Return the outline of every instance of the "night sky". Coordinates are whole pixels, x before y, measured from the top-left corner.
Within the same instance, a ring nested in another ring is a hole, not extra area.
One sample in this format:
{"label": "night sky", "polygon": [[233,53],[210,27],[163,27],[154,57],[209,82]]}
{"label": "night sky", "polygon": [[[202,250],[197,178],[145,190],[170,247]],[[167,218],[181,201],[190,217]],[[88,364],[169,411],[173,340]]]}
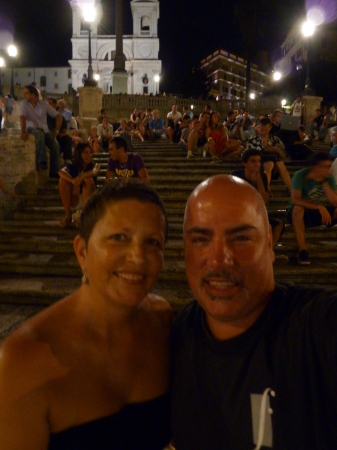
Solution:
{"label": "night sky", "polygon": [[[243,56],[246,48],[233,8],[239,4],[244,15],[246,0],[227,1],[223,0],[202,1],[180,0],[161,0],[160,5],[159,33],[160,43],[160,52],[159,56],[162,61],[163,69],[161,84],[161,91],[178,93],[182,88],[180,81],[186,78],[193,66],[209,54],[220,47]],[[25,0],[0,0],[0,47],[7,48],[7,41],[4,30],[8,30],[14,34],[14,40],[20,51],[18,66],[64,66],[71,57],[71,45],[72,23],[71,8],[66,0],[34,0],[30,3]],[[304,11],[302,0],[284,0],[278,2],[271,0],[267,2],[268,7],[259,9],[258,0],[252,2],[256,5],[258,21],[264,22],[266,31],[263,36],[251,36],[256,48],[270,51],[281,43],[287,31]],[[102,0],[104,18],[100,27],[107,34],[114,34],[114,0]],[[132,18],[129,0],[123,0],[124,18],[124,34],[132,34]]]}

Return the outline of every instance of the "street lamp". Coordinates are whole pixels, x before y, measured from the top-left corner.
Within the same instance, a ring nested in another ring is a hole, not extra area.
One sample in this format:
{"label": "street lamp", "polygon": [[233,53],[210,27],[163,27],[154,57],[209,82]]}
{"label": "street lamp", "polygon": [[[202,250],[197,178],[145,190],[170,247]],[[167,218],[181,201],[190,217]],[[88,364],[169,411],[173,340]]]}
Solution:
{"label": "street lamp", "polygon": [[314,34],[315,28],[315,24],[308,20],[302,24],[302,33],[305,38],[306,38],[307,46],[307,52],[306,71],[305,88],[303,94],[306,95],[313,95],[316,93],[311,89],[310,70],[310,37]]}
{"label": "street lamp", "polygon": [[[8,54],[11,58],[15,58],[17,56],[18,52],[17,47],[13,44],[9,46],[7,50]],[[10,92],[13,98],[15,98],[14,87],[14,78],[13,71],[14,65],[14,61],[13,59],[11,66],[11,85]]]}
{"label": "street lamp", "polygon": [[88,24],[88,75],[85,81],[84,82],[84,86],[88,87],[89,86],[96,86],[98,82],[94,80],[93,73],[92,65],[91,44],[91,25],[94,21],[96,17],[96,10],[94,5],[87,5],[83,10],[83,15],[84,19]]}
{"label": "street lamp", "polygon": [[157,73],[154,77],[154,80],[156,84],[156,96],[158,92],[157,86],[159,86],[160,77]]}
{"label": "street lamp", "polygon": [[2,66],[3,68],[5,64],[5,60],[1,57],[0,58],[0,95],[3,95],[2,88],[2,77],[1,79],[2,73]]}
{"label": "street lamp", "polygon": [[273,78],[275,81],[279,81],[282,77],[282,74],[278,71],[277,71],[273,73]]}

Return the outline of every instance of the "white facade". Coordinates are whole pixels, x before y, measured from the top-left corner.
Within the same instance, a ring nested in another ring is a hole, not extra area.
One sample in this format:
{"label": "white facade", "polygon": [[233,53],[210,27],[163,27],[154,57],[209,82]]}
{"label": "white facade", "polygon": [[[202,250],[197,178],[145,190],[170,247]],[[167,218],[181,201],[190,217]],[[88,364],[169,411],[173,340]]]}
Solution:
{"label": "white facade", "polygon": [[[159,2],[155,0],[131,0],[131,6],[133,21],[133,35],[123,36],[123,52],[126,58],[125,67],[128,74],[128,94],[156,94],[159,90],[159,83],[154,80],[155,75],[161,75],[161,62],[158,58],[159,50],[158,28],[159,10]],[[114,67],[114,57],[116,49],[116,41],[115,36],[97,35],[98,24],[103,13],[101,3],[96,3],[97,16],[95,22],[92,23],[91,41],[92,65],[94,73],[99,75],[98,87],[102,88],[104,92],[112,92],[112,87],[111,73]],[[83,79],[87,76],[88,64],[88,31],[83,20],[83,7],[88,4],[88,0],[70,0],[73,16],[72,58],[69,62],[72,69],[72,84],[74,89],[83,86]]]}
{"label": "white facade", "polygon": [[[28,85],[35,81],[38,85],[39,90],[49,93],[62,95],[65,93],[70,93],[72,85],[71,72],[70,67],[60,67],[38,68],[29,67],[21,68],[17,68],[13,67],[13,79],[14,85],[19,84],[22,86]],[[1,71],[1,82],[4,94],[9,93],[11,82],[11,68],[4,67]]]}

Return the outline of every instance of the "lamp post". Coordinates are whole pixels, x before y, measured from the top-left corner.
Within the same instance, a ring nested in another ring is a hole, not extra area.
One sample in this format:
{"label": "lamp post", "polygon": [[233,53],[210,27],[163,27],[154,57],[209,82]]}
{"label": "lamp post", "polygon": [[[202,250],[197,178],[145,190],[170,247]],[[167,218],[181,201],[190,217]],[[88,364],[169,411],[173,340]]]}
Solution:
{"label": "lamp post", "polygon": [[[8,54],[11,58],[15,58],[17,56],[18,52],[17,47],[13,44],[9,46],[7,50]],[[15,98],[14,87],[14,77],[13,73],[14,65],[14,60],[12,60],[11,69],[11,85],[10,92],[13,98]]]}
{"label": "lamp post", "polygon": [[88,5],[83,11],[84,20],[88,23],[88,74],[87,78],[84,82],[84,86],[88,87],[89,86],[96,86],[97,84],[93,76],[92,62],[91,45],[91,26],[92,22],[94,22],[96,15],[96,10],[94,6],[95,5]]}
{"label": "lamp post", "polygon": [[157,73],[154,77],[154,80],[156,84],[155,86],[156,88],[156,96],[158,93],[158,89],[160,78],[160,77]]}
{"label": "lamp post", "polygon": [[311,89],[310,70],[310,37],[314,34],[315,28],[315,24],[314,26],[313,22],[307,20],[302,26],[302,33],[305,38],[306,38],[307,46],[307,52],[306,71],[305,88],[303,92],[304,95],[313,95],[316,93]]}
{"label": "lamp post", "polygon": [[4,59],[1,56],[0,59],[0,95],[3,95],[2,86],[2,67],[4,67],[5,63]]}

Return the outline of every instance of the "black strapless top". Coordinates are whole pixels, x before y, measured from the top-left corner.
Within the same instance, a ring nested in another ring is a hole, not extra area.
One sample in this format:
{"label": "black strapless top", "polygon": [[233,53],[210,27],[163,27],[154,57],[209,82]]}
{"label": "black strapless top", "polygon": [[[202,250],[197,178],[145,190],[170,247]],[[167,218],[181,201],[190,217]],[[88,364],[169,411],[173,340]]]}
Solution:
{"label": "black strapless top", "polygon": [[169,441],[171,437],[170,422],[170,405],[169,394],[165,394],[152,400],[140,403],[130,404],[126,405],[117,413],[76,426],[51,435],[48,450],[162,450]]}

